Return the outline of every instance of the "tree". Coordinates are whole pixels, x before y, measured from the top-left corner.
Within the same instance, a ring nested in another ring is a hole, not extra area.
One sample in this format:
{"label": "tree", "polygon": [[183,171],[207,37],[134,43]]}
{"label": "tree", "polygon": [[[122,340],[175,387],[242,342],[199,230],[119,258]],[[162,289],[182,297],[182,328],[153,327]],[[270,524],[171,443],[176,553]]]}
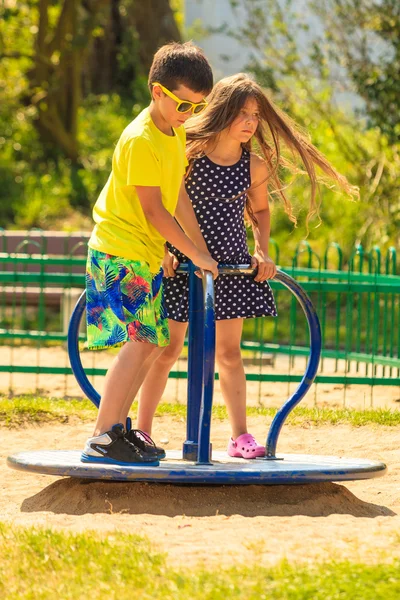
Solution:
{"label": "tree", "polygon": [[148,0],[144,2],[140,0],[111,0],[99,16],[98,24],[92,40],[88,58],[84,71],[85,92],[98,94],[116,91],[123,96],[129,97],[132,93],[132,83],[139,77],[146,78],[155,52],[163,44],[173,41],[180,41],[181,37],[176,22],[174,12],[170,5],[169,0]]}
{"label": "tree", "polygon": [[362,112],[367,115],[369,126],[378,126],[392,144],[400,142],[400,112],[399,108],[400,88],[400,2],[396,0],[365,0],[361,2],[354,0],[313,0],[311,6],[314,12],[326,24],[319,41],[326,46],[328,60],[344,69],[355,90],[366,104]]}
{"label": "tree", "polygon": [[36,117],[34,123],[45,146],[58,149],[74,163],[78,163],[79,155],[77,136],[77,114],[81,99],[81,72],[91,34],[96,24],[96,17],[100,9],[109,0],[65,0],[60,4],[57,18],[52,21],[49,13],[52,7],[51,0],[39,0],[37,34],[34,40],[31,57],[33,65],[27,70],[28,87],[22,100],[25,105],[31,105],[36,108]]}
{"label": "tree", "polygon": [[[18,216],[23,224],[44,226],[58,211],[66,213],[69,205],[87,213],[104,182],[103,171],[108,167],[112,145],[129,119],[136,114],[148,99],[146,72],[152,55],[161,43],[181,38],[168,0],[45,0],[3,0],[0,4],[0,145],[2,152],[0,167],[0,220],[2,226]],[[144,41],[151,28],[151,39]],[[41,206],[41,201],[48,205],[45,211]]]}
{"label": "tree", "polygon": [[[148,71],[153,55],[159,45],[167,41],[179,40],[180,36],[168,0],[150,0],[146,2],[139,0],[40,0],[24,4],[37,14],[36,23],[30,29],[36,31],[31,48],[25,55],[32,62],[26,72],[28,85],[21,98],[24,106],[34,106],[36,114],[34,123],[45,146],[52,153],[55,148],[74,163],[79,162],[79,150],[77,138],[77,119],[78,109],[82,101],[82,75],[87,61],[93,70],[92,74],[86,67],[85,74],[90,78],[91,86],[85,85],[85,92],[110,92],[116,89],[124,74],[133,78]],[[24,54],[8,50],[3,31],[1,56],[19,59]],[[132,50],[132,40],[136,40],[136,50],[127,58],[127,49]]]}

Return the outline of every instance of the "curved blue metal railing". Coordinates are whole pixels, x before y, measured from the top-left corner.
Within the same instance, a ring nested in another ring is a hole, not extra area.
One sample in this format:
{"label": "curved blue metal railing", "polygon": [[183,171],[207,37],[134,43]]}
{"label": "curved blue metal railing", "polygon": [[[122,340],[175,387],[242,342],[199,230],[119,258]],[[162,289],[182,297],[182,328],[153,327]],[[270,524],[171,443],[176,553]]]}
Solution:
{"label": "curved blue metal railing", "polygon": [[69,357],[72,370],[79,385],[84,393],[95,405],[98,408],[100,404],[100,394],[98,393],[90,382],[84,370],[80,356],[79,347],[79,325],[86,306],[86,291],[83,291],[72,313],[68,330],[68,342],[67,344]]}
{"label": "curved blue metal railing", "polygon": [[[189,306],[189,344],[188,379],[187,439],[183,446],[183,459],[196,460],[200,464],[209,464],[211,459],[210,434],[215,362],[215,317],[213,276],[208,272],[203,273],[202,282],[195,274],[195,267],[190,264],[181,264],[177,272],[188,272],[190,293]],[[297,389],[276,414],[269,429],[266,442],[266,459],[275,459],[278,438],[283,425],[291,411],[296,407],[308,391],[316,375],[321,352],[321,331],[318,317],[310,299],[298,283],[291,277],[278,269],[275,279],[292,292],[300,304],[308,322],[310,337],[310,354],[305,373]],[[71,316],[68,334],[68,351],[73,372],[82,390],[89,399],[98,407],[100,403],[100,396],[87,378],[80,358],[78,338],[79,326],[86,302],[85,292],[83,292]],[[254,270],[248,265],[231,265],[225,264],[218,267],[221,276],[237,273],[253,276]],[[198,343],[198,339],[203,339],[203,344]]]}

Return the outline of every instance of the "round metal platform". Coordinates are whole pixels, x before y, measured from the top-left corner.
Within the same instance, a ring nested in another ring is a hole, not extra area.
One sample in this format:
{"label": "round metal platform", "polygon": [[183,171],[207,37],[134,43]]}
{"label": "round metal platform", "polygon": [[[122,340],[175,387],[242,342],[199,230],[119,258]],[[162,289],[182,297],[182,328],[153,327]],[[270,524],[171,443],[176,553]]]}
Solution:
{"label": "round metal platform", "polygon": [[158,467],[129,466],[125,467],[113,465],[82,463],[80,459],[81,451],[48,451],[22,452],[7,458],[8,466],[14,469],[49,475],[104,480],[169,483],[174,484],[204,484],[208,485],[237,484],[267,485],[302,484],[329,481],[345,481],[367,479],[383,476],[387,470],[384,463],[364,459],[342,458],[327,456],[295,455],[281,455],[278,460],[263,459],[247,460],[229,458],[225,452],[213,452],[212,464],[199,464],[182,459],[182,453],[178,451],[169,451]]}

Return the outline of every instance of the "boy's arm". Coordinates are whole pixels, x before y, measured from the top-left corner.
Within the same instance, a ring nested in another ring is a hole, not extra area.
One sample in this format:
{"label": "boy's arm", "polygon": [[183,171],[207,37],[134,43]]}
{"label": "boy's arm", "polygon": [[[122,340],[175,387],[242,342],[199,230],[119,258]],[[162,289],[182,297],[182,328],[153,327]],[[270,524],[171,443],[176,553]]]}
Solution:
{"label": "boy's arm", "polygon": [[187,235],[201,251],[209,253],[208,249],[201,231],[191,202],[186,191],[184,178],[183,178],[179,194],[178,201],[175,213],[175,217],[178,222]]}
{"label": "boy's arm", "polygon": [[258,272],[255,278],[256,281],[262,281],[273,278],[276,273],[276,267],[269,255],[270,223],[270,212],[268,198],[268,192],[266,183],[268,176],[268,169],[265,161],[255,155],[251,155],[251,181],[253,182],[248,194],[253,213],[257,220],[257,224],[252,223],[252,227],[255,241],[255,249],[253,257],[258,268]]}
{"label": "boy's arm", "polygon": [[166,210],[162,202],[161,189],[157,186],[135,186],[137,194],[146,218],[163,237],[185,254],[199,267],[203,269],[212,271],[215,278],[218,274],[218,267],[217,262],[213,260],[207,251],[200,250],[181,229],[175,221],[171,214]]}

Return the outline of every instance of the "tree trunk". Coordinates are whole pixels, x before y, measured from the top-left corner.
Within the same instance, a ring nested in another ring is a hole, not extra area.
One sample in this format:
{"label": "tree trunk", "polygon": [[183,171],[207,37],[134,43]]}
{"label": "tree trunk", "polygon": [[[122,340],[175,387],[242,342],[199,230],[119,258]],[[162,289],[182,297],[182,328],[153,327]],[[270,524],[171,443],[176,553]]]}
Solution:
{"label": "tree trunk", "polygon": [[81,76],[82,64],[91,34],[95,25],[96,15],[102,6],[111,0],[64,0],[59,17],[53,31],[49,31],[48,14],[50,0],[39,0],[39,26],[34,49],[34,65],[28,73],[29,87],[27,102],[37,107],[36,127],[44,144],[52,147],[56,147],[75,164],[79,162],[79,151],[77,139],[77,118],[81,97]]}
{"label": "tree trunk", "polygon": [[148,0],[144,3],[143,0],[133,0],[132,10],[129,13],[139,37],[139,55],[141,63],[146,73],[149,71],[153,58],[154,54],[160,46],[169,42],[182,40],[174,16],[174,14],[170,6],[169,0]]}
{"label": "tree trunk", "polygon": [[123,19],[119,11],[120,0],[111,0],[98,15],[98,25],[102,34],[92,38],[83,70],[83,91],[84,95],[109,93],[117,90],[117,84],[119,68],[118,57],[123,40],[124,28]]}
{"label": "tree trunk", "polygon": [[179,41],[181,36],[168,0],[123,0],[112,0],[99,15],[99,24],[103,33],[92,40],[87,62],[84,67],[84,93],[109,93],[115,91],[126,97],[131,97],[132,91],[132,82],[140,75],[146,77],[151,65],[154,54],[162,44],[172,41]]}

